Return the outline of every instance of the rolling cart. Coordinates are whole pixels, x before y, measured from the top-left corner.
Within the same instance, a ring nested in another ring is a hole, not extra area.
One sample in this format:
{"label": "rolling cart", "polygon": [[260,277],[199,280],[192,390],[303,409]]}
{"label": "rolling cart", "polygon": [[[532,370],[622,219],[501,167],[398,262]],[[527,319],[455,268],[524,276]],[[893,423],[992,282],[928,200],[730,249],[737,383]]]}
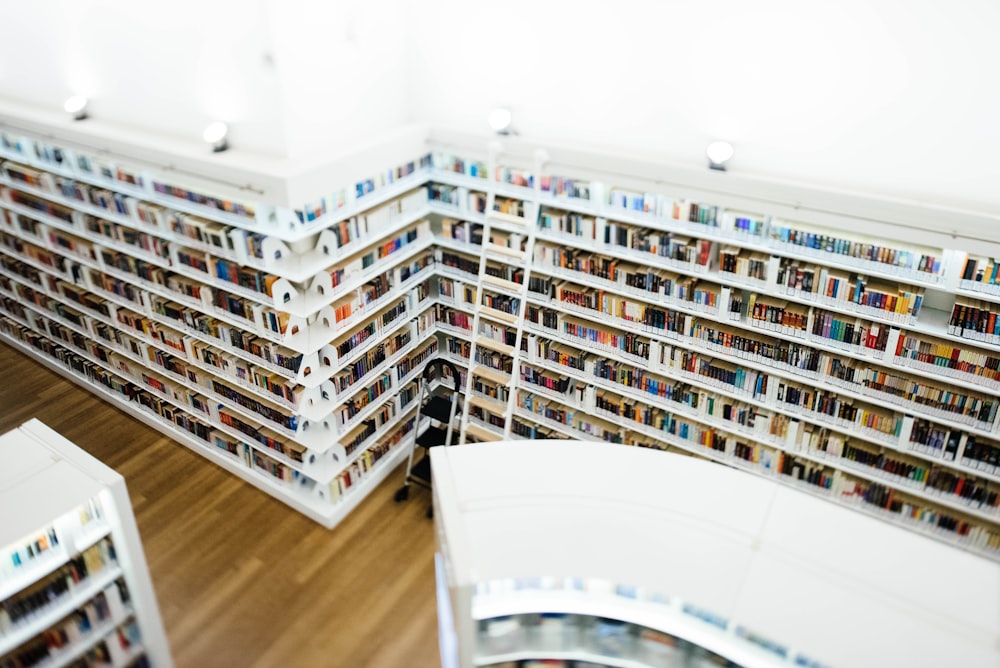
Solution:
{"label": "rolling cart", "polygon": [[[436,358],[429,361],[420,378],[418,395],[420,403],[418,410],[416,423],[410,443],[406,477],[403,486],[396,491],[395,498],[396,502],[401,502],[409,498],[409,485],[414,484],[430,489],[431,483],[430,459],[428,451],[431,447],[451,445],[456,439],[458,427],[455,423],[456,416],[460,416],[460,377],[457,367],[449,361],[442,358]],[[431,395],[430,388],[432,377],[432,370],[437,369],[437,374],[440,378],[445,367],[451,372],[455,388],[442,395]],[[430,418],[431,425],[421,433],[420,426],[424,417]],[[422,458],[414,464],[415,452],[418,446],[423,448]],[[427,517],[433,517],[433,505],[427,511]]]}

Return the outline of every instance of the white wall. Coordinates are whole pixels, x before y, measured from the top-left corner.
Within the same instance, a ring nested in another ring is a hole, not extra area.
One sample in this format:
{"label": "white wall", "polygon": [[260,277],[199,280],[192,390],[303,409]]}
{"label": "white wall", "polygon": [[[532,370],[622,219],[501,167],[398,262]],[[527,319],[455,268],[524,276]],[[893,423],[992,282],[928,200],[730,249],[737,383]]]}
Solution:
{"label": "white wall", "polygon": [[207,123],[218,118],[230,122],[232,140],[264,153],[279,155],[285,152],[277,72],[263,57],[271,48],[263,0],[245,0],[235,12],[231,3],[206,0],[172,0],[168,3],[121,0],[35,0],[34,2],[3,2],[4,37],[0,42],[0,96],[59,110],[67,96],[80,93],[90,98],[93,116],[182,137],[198,137]]}
{"label": "white wall", "polygon": [[342,0],[319,2],[304,0],[171,0],[167,3],[126,0],[34,0],[30,2],[4,2],[4,38],[0,42],[0,96],[58,110],[67,96],[76,92],[90,97],[92,115],[181,137],[197,138],[207,123],[218,118],[229,122],[231,144],[279,157],[296,157],[374,136],[407,121],[406,22],[389,20],[400,13],[400,0]]}
{"label": "white wall", "polygon": [[844,0],[833,2],[714,0],[507,0],[502,2],[375,0],[173,0],[166,4],[119,0],[4,1],[4,39],[0,41],[0,96],[57,108],[71,92],[91,96],[93,115],[178,136],[196,137],[209,119],[229,120],[233,145],[272,155],[293,158],[361,142],[411,119],[473,131],[483,129],[488,111],[499,103],[512,107],[521,135],[653,153],[659,157],[703,165],[703,149],[709,138],[727,138],[737,146],[731,170],[975,208],[1000,209],[991,152],[1000,147],[1000,86],[995,85],[1000,56],[1000,1],[991,0]]}
{"label": "white wall", "polygon": [[281,83],[281,110],[287,154],[292,157],[305,156],[364,142],[410,119],[407,59],[409,33],[407,21],[401,19],[405,0],[266,0],[277,70]]}
{"label": "white wall", "polygon": [[415,10],[413,23],[424,43],[411,66],[422,73],[413,102],[417,117],[468,129],[483,129],[488,111],[497,104],[511,107],[519,133],[645,151],[704,165],[704,147],[711,138],[727,138],[737,147],[731,169],[865,191],[970,206],[1000,208],[993,157],[983,153],[1000,149],[1000,86],[995,85],[1000,59],[1000,3],[995,0],[841,0],[837,2],[805,2],[798,0],[622,0],[604,2],[507,0],[495,3],[437,0],[434,11]]}

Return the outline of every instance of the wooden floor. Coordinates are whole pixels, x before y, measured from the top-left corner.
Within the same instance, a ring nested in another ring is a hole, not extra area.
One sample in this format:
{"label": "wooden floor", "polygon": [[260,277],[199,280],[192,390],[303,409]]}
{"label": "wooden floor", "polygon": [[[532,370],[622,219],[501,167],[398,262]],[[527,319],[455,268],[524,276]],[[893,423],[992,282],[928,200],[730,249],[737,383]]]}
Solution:
{"label": "wooden floor", "polygon": [[297,667],[418,667],[438,665],[433,556],[433,523],[425,517],[430,493],[416,489],[407,503],[397,505],[391,497],[404,477],[400,468],[334,530],[324,529],[198,455],[126,415],[0,342],[0,374],[7,380],[0,388],[0,434],[36,417],[125,476],[176,666],[183,668],[266,666]]}

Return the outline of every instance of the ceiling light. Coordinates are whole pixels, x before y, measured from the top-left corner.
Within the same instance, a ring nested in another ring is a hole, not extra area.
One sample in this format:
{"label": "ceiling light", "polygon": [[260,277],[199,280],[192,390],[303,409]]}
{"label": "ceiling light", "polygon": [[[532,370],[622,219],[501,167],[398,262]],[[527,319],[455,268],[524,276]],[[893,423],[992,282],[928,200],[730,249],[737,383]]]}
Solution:
{"label": "ceiling light", "polygon": [[209,124],[203,132],[203,140],[207,143],[211,144],[214,152],[218,152],[225,151],[228,147],[227,137],[228,133],[228,126],[223,122],[217,121]]}
{"label": "ceiling light", "polygon": [[726,171],[725,163],[732,158],[734,151],[733,146],[727,142],[723,141],[714,141],[707,146],[706,153],[710,163],[710,168],[715,170]]}
{"label": "ceiling light", "polygon": [[510,134],[510,128],[512,120],[512,115],[509,109],[503,108],[497,108],[490,113],[488,121],[491,128],[499,134],[503,135]]}
{"label": "ceiling light", "polygon": [[66,113],[71,114],[74,120],[82,120],[87,118],[87,109],[88,101],[86,97],[79,95],[73,95],[64,102],[64,109]]}

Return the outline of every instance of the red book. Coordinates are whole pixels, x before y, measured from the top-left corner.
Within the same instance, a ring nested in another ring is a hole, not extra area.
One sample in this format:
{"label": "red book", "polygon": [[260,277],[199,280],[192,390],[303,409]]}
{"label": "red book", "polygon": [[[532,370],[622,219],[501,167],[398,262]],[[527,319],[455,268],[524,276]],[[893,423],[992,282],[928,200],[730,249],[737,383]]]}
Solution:
{"label": "red book", "polygon": [[709,258],[711,247],[711,242],[703,240],[699,242],[700,247],[699,264],[707,267],[709,264]]}

